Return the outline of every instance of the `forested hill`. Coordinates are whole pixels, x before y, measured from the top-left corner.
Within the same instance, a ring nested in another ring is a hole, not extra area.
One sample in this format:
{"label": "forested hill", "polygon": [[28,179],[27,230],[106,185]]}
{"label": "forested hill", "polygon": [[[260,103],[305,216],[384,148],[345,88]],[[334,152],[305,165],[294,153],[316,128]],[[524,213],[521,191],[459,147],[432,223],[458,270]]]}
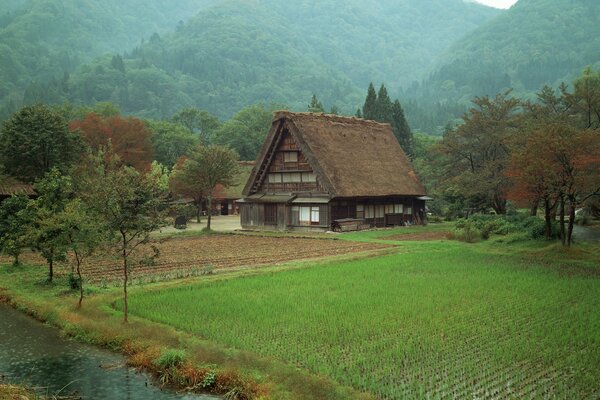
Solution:
{"label": "forested hill", "polygon": [[130,49],[155,32],[162,33],[175,29],[178,23],[218,0],[175,0],[171,1],[155,0],[2,0],[0,11],[0,117],[19,106],[27,89],[38,84],[45,84],[53,79],[60,81],[80,65],[108,52],[120,52]]}
{"label": "forested hill", "polygon": [[[259,101],[284,103],[293,108],[305,108],[312,93],[316,93],[328,108],[335,104],[344,112],[353,112],[362,101],[368,82],[384,82],[392,89],[425,76],[433,60],[459,38],[502,11],[461,0],[328,0],[319,1],[248,0],[206,1],[179,0],[189,8],[203,8],[193,19],[182,25],[177,25],[185,10],[181,6],[165,11],[163,19],[145,18],[150,24],[143,23],[144,15],[161,9],[155,3],[130,0],[98,2],[78,0],[64,4],[57,0],[38,0],[35,7],[19,11],[20,16],[6,19],[0,34],[0,42],[13,49],[8,62],[0,67],[3,77],[11,73],[9,81],[19,80],[11,90],[2,89],[3,103],[7,103],[6,93],[10,91],[13,109],[22,98],[27,102],[61,102],[65,100],[84,103],[107,100],[118,103],[125,112],[146,116],[163,117],[184,106],[198,106],[226,118],[243,106]],[[85,23],[86,18],[71,18],[78,13],[60,11],[60,23],[53,25],[38,15],[39,23],[24,23],[32,10],[44,8],[39,3],[48,8],[81,9],[84,2],[92,7],[110,11],[119,21],[109,21],[95,16]],[[67,77],[61,69],[68,70],[81,63],[64,56],[64,45],[79,47],[80,38],[95,38],[88,55],[104,50],[111,54],[78,68]],[[121,53],[123,46],[137,42],[124,36],[123,25],[132,25],[147,39],[145,44]],[[56,28],[41,30],[48,39],[32,50],[27,36],[42,34],[35,30],[47,23]],[[175,29],[171,34],[164,33],[169,21]],[[22,30],[22,35],[10,35],[5,30]],[[141,15],[124,12],[136,6]],[[124,63],[112,56],[120,52]],[[44,51],[55,56],[46,58]]]}
{"label": "forested hill", "polygon": [[438,99],[467,102],[475,95],[493,95],[507,88],[513,88],[515,95],[527,97],[540,90],[546,84],[557,86],[560,82],[571,83],[586,66],[600,63],[600,0],[519,0],[512,8],[472,32],[454,44],[447,53],[438,60],[438,69],[422,86],[411,93],[417,93],[421,99]]}

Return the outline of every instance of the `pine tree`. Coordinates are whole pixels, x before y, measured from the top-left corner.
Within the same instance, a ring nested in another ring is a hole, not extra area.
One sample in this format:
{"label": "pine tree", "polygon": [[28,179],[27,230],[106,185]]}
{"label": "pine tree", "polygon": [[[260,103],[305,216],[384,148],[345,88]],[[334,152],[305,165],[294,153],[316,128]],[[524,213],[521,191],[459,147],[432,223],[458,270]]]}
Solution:
{"label": "pine tree", "polygon": [[379,90],[377,98],[375,104],[376,113],[374,119],[380,122],[392,123],[392,103],[384,84],[382,84]]}
{"label": "pine tree", "polygon": [[362,113],[360,108],[358,108],[356,112],[355,116],[359,118],[362,118]]}
{"label": "pine tree", "polygon": [[319,102],[315,94],[313,94],[311,101],[311,102],[308,106],[308,111],[311,112],[318,113],[322,113],[324,112],[324,108],[321,102]]}
{"label": "pine tree", "polygon": [[393,104],[391,110],[392,117],[391,122],[394,134],[395,135],[404,151],[410,156],[412,156],[413,135],[409,125],[405,117],[403,109],[398,99],[396,99]]}
{"label": "pine tree", "polygon": [[364,103],[362,112],[363,118],[371,120],[375,120],[377,116],[376,109],[377,95],[375,91],[374,87],[371,82],[369,85],[367,96]]}

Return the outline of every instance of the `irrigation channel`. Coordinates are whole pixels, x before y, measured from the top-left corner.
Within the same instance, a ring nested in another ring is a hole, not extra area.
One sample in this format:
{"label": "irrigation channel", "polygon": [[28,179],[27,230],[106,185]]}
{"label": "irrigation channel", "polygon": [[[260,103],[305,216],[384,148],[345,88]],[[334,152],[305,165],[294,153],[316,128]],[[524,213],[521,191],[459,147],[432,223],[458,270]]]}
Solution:
{"label": "irrigation channel", "polygon": [[57,329],[38,322],[5,304],[0,303],[0,382],[22,384],[36,388],[44,388],[38,392],[43,395],[74,396],[87,400],[105,399],[146,400],[201,400],[218,399],[217,397],[175,393],[169,390],[163,390],[151,384],[152,379],[149,375],[137,372],[124,366],[125,360],[122,356],[93,346],[87,345],[62,337]]}

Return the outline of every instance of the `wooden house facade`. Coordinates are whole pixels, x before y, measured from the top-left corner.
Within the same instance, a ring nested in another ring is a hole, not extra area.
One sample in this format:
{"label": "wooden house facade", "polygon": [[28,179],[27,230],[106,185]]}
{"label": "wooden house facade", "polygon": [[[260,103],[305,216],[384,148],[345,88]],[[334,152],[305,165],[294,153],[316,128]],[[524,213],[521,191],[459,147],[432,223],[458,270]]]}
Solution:
{"label": "wooden house facade", "polygon": [[421,224],[426,223],[425,204],[425,191],[415,175],[409,161],[392,132],[390,125],[356,118],[312,113],[295,113],[282,111],[275,113],[271,128],[244,189],[244,198],[239,201],[242,227],[246,229],[287,230],[328,230],[341,221],[359,221],[362,226],[380,227],[387,226]]}

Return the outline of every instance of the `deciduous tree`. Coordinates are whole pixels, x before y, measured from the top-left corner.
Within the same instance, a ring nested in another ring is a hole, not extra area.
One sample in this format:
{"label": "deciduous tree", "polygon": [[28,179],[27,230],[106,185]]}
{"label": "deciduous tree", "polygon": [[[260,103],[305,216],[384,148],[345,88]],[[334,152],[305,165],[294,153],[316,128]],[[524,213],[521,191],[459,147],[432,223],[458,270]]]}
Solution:
{"label": "deciduous tree", "polygon": [[43,105],[25,106],[9,118],[4,124],[0,132],[0,157],[5,170],[8,174],[30,183],[43,176],[46,172],[55,167],[65,172],[82,156],[83,146],[79,136],[69,131],[67,123],[60,114]]}
{"label": "deciduous tree", "polygon": [[101,170],[102,161],[97,162],[99,173],[87,183],[93,185],[91,190],[84,191],[82,195],[85,200],[99,216],[109,231],[114,233],[117,238],[112,246],[121,260],[123,277],[124,309],[124,322],[128,321],[128,297],[127,289],[131,270],[134,266],[133,259],[143,245],[149,242],[149,236],[151,232],[165,225],[165,203],[166,193],[163,182],[162,177],[153,172],[145,174],[131,167],[125,166]]}
{"label": "deciduous tree", "polygon": [[151,139],[151,134],[142,120],[132,117],[112,116],[106,118],[94,113],[90,113],[82,120],[75,120],[70,123],[70,127],[72,131],[79,131],[85,141],[93,150],[97,151],[102,148],[112,147],[112,150],[117,154],[124,165],[130,166],[142,171],[148,170],[153,159],[153,155]]}

